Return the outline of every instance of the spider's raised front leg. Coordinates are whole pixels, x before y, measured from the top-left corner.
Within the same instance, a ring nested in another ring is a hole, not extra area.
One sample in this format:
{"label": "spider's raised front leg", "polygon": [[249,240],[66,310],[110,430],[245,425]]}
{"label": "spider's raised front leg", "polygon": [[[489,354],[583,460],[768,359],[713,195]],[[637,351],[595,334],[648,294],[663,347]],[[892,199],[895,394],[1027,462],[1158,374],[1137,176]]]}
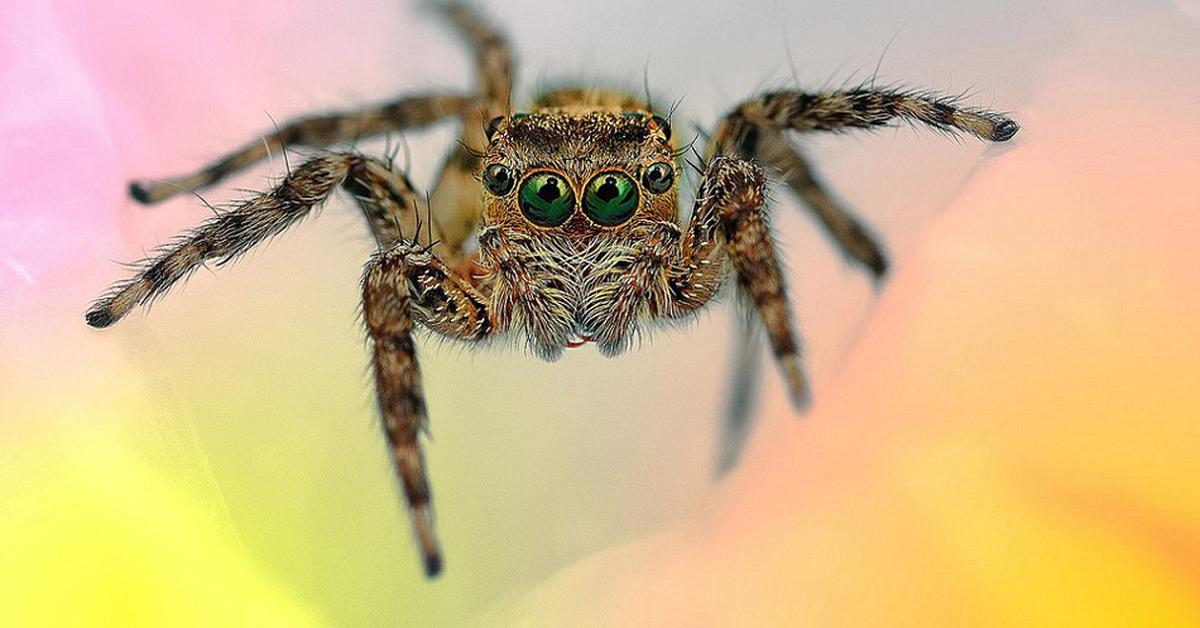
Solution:
{"label": "spider's raised front leg", "polygon": [[367,330],[372,342],[378,404],[408,505],[427,574],[432,577],[441,571],[442,559],[430,512],[430,493],[419,436],[427,426],[426,408],[413,339],[414,324],[421,324],[444,336],[465,341],[480,341],[489,337],[496,328],[484,297],[473,288],[467,278],[459,276],[426,248],[410,241],[400,241],[375,256],[367,265],[363,281],[363,311]]}
{"label": "spider's raised front leg", "polygon": [[318,156],[293,170],[274,189],[213,217],[159,249],[158,255],[144,261],[136,275],[115,285],[92,305],[86,316],[87,323],[94,327],[107,327],[123,317],[136,306],[149,303],[211,259],[221,266],[299,221],[326,200],[340,184],[352,194],[368,220],[377,243],[385,246],[398,239],[402,233],[415,231],[417,197],[405,176],[393,170],[383,161],[350,153]]}
{"label": "spider's raised front leg", "polygon": [[157,181],[135,181],[130,183],[129,192],[140,203],[150,204],[162,201],[181,193],[191,192],[211,185],[266,158],[273,153],[281,153],[289,147],[298,145],[319,148],[380,134],[392,130],[422,127],[462,111],[470,105],[471,99],[463,96],[448,94],[431,94],[403,98],[358,110],[305,117],[292,121],[224,156],[195,172]]}
{"label": "spider's raised front leg", "polygon": [[888,125],[899,120],[923,124],[948,133],[965,132],[984,140],[1007,141],[1019,131],[1019,124],[999,112],[964,106],[951,97],[902,90],[859,88],[818,93],[787,90],[768,93],[744,102],[725,118],[713,139],[721,153],[727,153],[732,149],[754,147],[744,134],[752,132],[753,128],[788,129],[798,131],[840,131],[852,128],[873,128]]}
{"label": "spider's raised front leg", "polygon": [[487,126],[490,121],[509,112],[513,77],[512,56],[509,46],[500,32],[479,13],[466,3],[450,2],[437,7],[472,52],[475,68],[477,90],[475,103],[459,113],[462,124],[461,136],[443,164],[432,190],[431,200],[434,220],[438,223],[442,235],[436,251],[450,261],[475,229],[482,211],[482,199],[476,177],[480,166],[480,156],[487,147]]}
{"label": "spider's raised front leg", "polygon": [[[786,131],[839,131],[854,128],[875,128],[900,120],[918,122],[948,133],[965,132],[986,140],[1008,141],[1020,130],[1016,122],[997,112],[963,106],[950,97],[888,89],[859,88],[812,94],[798,91],[773,92],[745,101],[723,119],[711,139],[707,153],[714,163],[721,156],[761,161],[780,172],[788,185],[817,216],[845,255],[868,268],[877,279],[887,271],[887,261],[882,248],[863,225],[825,190],[799,152],[787,142]],[[724,430],[738,439],[744,437],[747,409],[748,390],[753,384],[751,355],[739,346],[729,409]],[[737,458],[740,441],[727,438],[722,453],[721,470],[727,470]]]}
{"label": "spider's raised front leg", "polygon": [[840,131],[852,128],[875,128],[900,120],[924,124],[948,133],[965,132],[986,140],[1007,142],[1020,130],[1016,122],[997,112],[963,106],[951,97],[889,89],[860,88],[819,93],[788,91],[773,92],[745,101],[722,120],[709,146],[708,155],[736,155],[748,159],[759,159],[781,172],[787,185],[812,209],[846,256],[866,266],[878,278],[886,271],[887,262],[879,245],[865,228],[824,189],[802,156],[788,142],[784,131]]}
{"label": "spider's raised front leg", "polygon": [[766,330],[768,340],[788,386],[793,404],[800,409],[809,403],[809,388],[801,363],[801,347],[794,330],[793,316],[779,262],[773,246],[765,205],[765,178],[760,167],[742,158],[720,155],[709,161],[698,190],[693,215],[667,271],[667,301],[657,306],[659,315],[673,317],[685,316],[711,300],[723,283],[723,264],[728,260],[735,271],[739,291],[754,308]]}

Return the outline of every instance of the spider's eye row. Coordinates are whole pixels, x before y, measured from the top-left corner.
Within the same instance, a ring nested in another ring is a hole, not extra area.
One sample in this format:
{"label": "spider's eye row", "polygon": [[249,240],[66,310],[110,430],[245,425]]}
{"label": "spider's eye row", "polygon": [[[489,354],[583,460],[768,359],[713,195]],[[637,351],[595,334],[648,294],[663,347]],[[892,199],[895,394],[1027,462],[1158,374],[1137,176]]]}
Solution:
{"label": "spider's eye row", "polygon": [[647,167],[643,174],[642,181],[644,187],[653,194],[660,194],[670,189],[673,183],[674,173],[671,164],[664,162],[658,162]]}
{"label": "spider's eye row", "polygon": [[601,172],[591,179],[584,192],[584,211],[591,220],[603,226],[615,226],[623,223],[631,217],[639,206],[639,194],[637,185],[627,174],[615,172]]}
{"label": "spider's eye row", "polygon": [[485,169],[483,175],[483,183],[487,190],[494,195],[499,196],[505,196],[512,190],[515,185],[515,180],[511,170],[502,164],[492,164]]}
{"label": "spider's eye row", "polygon": [[539,171],[529,175],[521,184],[518,196],[518,203],[524,216],[534,224],[545,227],[555,227],[565,223],[574,211],[575,203],[574,191],[561,175],[547,171]]}

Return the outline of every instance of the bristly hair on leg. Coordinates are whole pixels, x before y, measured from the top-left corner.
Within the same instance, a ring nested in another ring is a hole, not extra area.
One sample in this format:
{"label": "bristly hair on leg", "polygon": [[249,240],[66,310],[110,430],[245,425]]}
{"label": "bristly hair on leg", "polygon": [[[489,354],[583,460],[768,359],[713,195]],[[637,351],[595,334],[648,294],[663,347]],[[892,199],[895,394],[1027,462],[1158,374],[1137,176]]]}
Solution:
{"label": "bristly hair on leg", "polygon": [[[292,171],[288,155],[288,148],[286,143],[282,143],[281,148],[282,157],[284,161],[286,174],[290,176]],[[275,131],[276,136],[281,135],[280,127],[269,111],[264,110],[265,114],[271,122]],[[264,136],[263,143],[270,159],[271,152],[269,140]]]}
{"label": "bristly hair on leg", "polygon": [[872,72],[870,80],[868,82],[868,89],[875,90],[875,82],[878,76],[884,60],[888,52],[900,33],[911,21],[910,16],[893,34],[885,45],[875,66]]}

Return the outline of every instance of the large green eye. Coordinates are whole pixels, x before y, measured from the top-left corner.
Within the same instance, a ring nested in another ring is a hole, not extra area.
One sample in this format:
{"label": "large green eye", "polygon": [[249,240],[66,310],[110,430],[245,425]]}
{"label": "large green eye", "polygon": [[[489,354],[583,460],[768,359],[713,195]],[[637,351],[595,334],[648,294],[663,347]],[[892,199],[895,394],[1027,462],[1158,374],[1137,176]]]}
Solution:
{"label": "large green eye", "polygon": [[561,175],[551,172],[542,171],[531,174],[522,182],[519,192],[519,205],[524,215],[535,224],[546,227],[554,227],[563,224],[572,214],[575,204],[574,192]]}
{"label": "large green eye", "polygon": [[639,196],[637,185],[629,176],[619,172],[603,172],[593,178],[588,184],[584,193],[584,210],[590,219],[602,226],[616,226],[628,220],[638,208]]}

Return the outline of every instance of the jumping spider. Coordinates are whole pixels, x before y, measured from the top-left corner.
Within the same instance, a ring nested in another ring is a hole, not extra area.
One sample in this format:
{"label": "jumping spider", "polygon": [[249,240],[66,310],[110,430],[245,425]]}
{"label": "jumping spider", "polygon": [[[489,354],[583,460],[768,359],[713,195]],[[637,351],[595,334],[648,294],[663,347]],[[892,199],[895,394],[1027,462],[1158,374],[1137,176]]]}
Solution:
{"label": "jumping spider", "polygon": [[[419,437],[427,418],[413,336],[418,325],[450,339],[478,344],[508,332],[522,332],[530,350],[546,360],[556,360],[566,348],[592,342],[606,356],[620,355],[641,324],[689,317],[713,299],[732,268],[738,288],[759,316],[796,407],[803,408],[809,397],[791,312],[767,220],[764,166],[780,173],[784,181],[814,212],[844,253],[879,277],[886,272],[886,259],[868,231],[824,191],[785,133],[879,127],[897,121],[921,123],[949,133],[963,132],[991,141],[1008,141],[1019,130],[1016,122],[996,112],[960,106],[953,98],[870,86],[821,92],[775,91],[745,100],[719,121],[708,141],[691,221],[681,228],[676,198],[681,155],[667,120],[636,97],[600,88],[560,89],[537,97],[525,114],[511,111],[512,59],[504,38],[468,6],[452,2],[438,8],[473,50],[479,84],[475,94],[437,93],[403,98],[365,109],[299,119],[192,174],[152,183],[133,182],[128,190],[137,201],[149,204],[208,186],[293,144],[320,147],[455,118],[462,122],[462,139],[445,161],[428,203],[391,161],[352,152],[324,152],[293,169],[273,189],[209,219],[157,251],[133,277],[120,282],[91,306],[85,322],[99,329],[114,324],[136,306],[147,304],[210,260],[222,265],[301,220],[342,187],[364,213],[379,248],[364,267],[361,305],[372,348],[378,402],[428,576],[438,575],[443,562],[430,514],[430,494]],[[429,211],[427,229],[420,229],[422,207]],[[471,236],[477,238],[477,252],[468,253]]]}

